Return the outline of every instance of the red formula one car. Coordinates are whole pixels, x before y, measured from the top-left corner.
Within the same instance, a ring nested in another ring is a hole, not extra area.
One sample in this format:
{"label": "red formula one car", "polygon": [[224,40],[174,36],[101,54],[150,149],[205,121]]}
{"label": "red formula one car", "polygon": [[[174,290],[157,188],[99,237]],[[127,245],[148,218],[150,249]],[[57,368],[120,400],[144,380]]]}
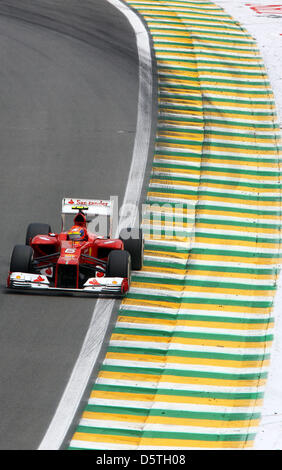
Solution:
{"label": "red formula one car", "polygon": [[[27,229],[25,245],[16,245],[12,253],[7,288],[20,289],[89,293],[96,294],[108,294],[121,296],[128,292],[131,274],[131,269],[140,270],[143,263],[143,257],[144,243],[141,229],[127,229],[122,231],[119,238],[111,238],[111,234],[113,222],[113,202],[102,200],[87,200],[64,198],[62,202],[62,233],[53,233],[49,224],[35,223],[30,224]],[[97,218],[101,218],[99,223],[106,218],[106,235],[100,235],[91,232],[91,224],[97,223]],[[74,216],[73,225],[69,230],[65,230],[66,218],[67,214]]]}

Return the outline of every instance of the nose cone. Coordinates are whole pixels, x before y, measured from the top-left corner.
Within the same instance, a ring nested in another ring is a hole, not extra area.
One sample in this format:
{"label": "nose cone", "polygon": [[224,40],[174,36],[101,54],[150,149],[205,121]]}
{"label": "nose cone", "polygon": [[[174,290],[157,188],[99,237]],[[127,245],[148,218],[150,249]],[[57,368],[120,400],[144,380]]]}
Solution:
{"label": "nose cone", "polygon": [[81,244],[82,243],[78,242],[65,241],[62,243],[60,256],[58,260],[58,264],[79,264],[79,261],[81,253]]}

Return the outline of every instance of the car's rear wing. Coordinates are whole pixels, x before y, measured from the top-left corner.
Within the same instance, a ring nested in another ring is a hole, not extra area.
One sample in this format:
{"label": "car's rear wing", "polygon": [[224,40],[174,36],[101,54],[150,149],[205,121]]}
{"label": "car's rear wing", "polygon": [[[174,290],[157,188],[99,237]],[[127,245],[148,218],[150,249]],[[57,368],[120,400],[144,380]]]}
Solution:
{"label": "car's rear wing", "polygon": [[100,215],[109,217],[110,224],[109,231],[109,236],[112,236],[112,231],[114,211],[114,199],[108,200],[69,198],[63,198],[62,203],[62,225],[64,231],[65,221],[65,216],[68,214],[77,214],[78,211],[81,210],[86,214],[87,220],[93,219]]}

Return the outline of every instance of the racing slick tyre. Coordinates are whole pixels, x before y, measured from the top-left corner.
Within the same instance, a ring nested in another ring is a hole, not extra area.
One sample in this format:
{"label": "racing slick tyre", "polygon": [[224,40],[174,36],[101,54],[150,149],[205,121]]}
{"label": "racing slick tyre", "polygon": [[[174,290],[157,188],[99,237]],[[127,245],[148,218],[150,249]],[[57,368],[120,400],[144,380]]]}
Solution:
{"label": "racing slick tyre", "polygon": [[50,225],[43,223],[32,223],[28,225],[28,226],[26,234],[26,245],[30,245],[30,240],[36,236],[39,235],[47,235],[52,231]]}
{"label": "racing slick tyre", "polygon": [[11,257],[10,266],[10,272],[19,272],[28,273],[32,271],[32,267],[31,265],[33,257],[33,250],[30,246],[22,245],[16,245],[13,250]]}
{"label": "racing slick tyre", "polygon": [[107,264],[106,276],[111,277],[119,277],[126,278],[130,279],[131,275],[131,259],[130,255],[127,251],[123,250],[114,250],[109,253]]}
{"label": "racing slick tyre", "polygon": [[122,230],[120,234],[120,238],[124,244],[124,249],[130,253],[131,257],[131,264],[133,270],[139,270],[143,267],[144,245],[144,241],[142,229],[132,228],[127,228]]}

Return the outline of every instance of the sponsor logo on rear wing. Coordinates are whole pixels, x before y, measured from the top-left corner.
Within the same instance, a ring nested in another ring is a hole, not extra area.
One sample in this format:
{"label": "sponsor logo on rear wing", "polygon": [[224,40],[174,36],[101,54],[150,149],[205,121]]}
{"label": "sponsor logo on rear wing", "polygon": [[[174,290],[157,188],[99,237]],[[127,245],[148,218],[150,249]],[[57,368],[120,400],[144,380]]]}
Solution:
{"label": "sponsor logo on rear wing", "polygon": [[62,201],[62,214],[68,214],[77,213],[78,210],[86,211],[88,216],[103,215],[107,215],[112,216],[113,212],[113,200],[84,199],[74,198],[64,198]]}
{"label": "sponsor logo on rear wing", "polygon": [[[103,236],[111,237],[113,232],[114,216],[114,210],[116,210],[116,206],[114,203],[115,198],[111,197],[111,200],[93,199],[71,198],[63,198],[62,203],[62,230],[66,229],[65,228],[66,222],[66,216],[72,214],[77,214],[79,210],[84,212],[87,218],[87,222],[91,222],[95,219],[99,226],[103,227]],[[98,222],[97,218],[101,218],[102,219]]]}

